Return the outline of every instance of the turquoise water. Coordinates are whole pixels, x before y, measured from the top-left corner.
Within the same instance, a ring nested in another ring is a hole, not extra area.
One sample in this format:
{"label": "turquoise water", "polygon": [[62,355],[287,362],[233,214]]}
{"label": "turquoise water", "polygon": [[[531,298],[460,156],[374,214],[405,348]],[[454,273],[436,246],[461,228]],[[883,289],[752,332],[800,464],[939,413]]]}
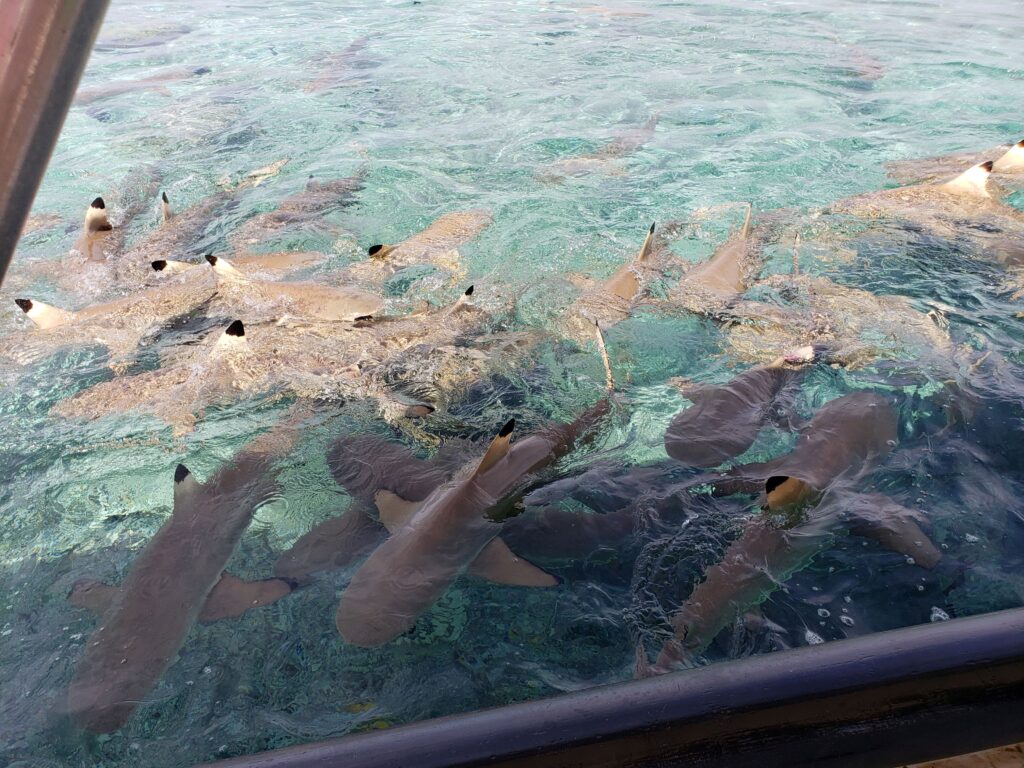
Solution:
{"label": "turquoise water", "polygon": [[[218,181],[287,158],[280,175],[238,196],[180,256],[224,251],[231,231],[306,183],[367,172],[356,201],[313,227],[290,227],[265,246],[332,254],[311,276],[361,259],[367,245],[401,240],[449,210],[487,207],[495,223],[461,249],[479,296],[519,296],[512,327],[547,329],[576,294],[570,275],[608,276],[635,252],[650,221],[692,223],[673,249],[684,261],[707,257],[738,216],[715,206],[749,200],[757,210],[811,209],[886,185],[885,162],[1001,145],[1023,137],[1024,62],[1019,47],[1024,20],[1008,3],[684,3],[614,8],[644,15],[619,15],[562,3],[396,3],[113,3],[82,83],[83,90],[185,68],[211,71],[72,108],[33,210],[55,221],[22,239],[0,303],[0,331],[23,328],[25,318],[9,299],[26,291],[46,302],[76,308],[91,301],[28,267],[64,256],[76,240],[84,207],[97,193],[112,198],[145,167],[181,209],[215,192]],[[179,460],[206,478],[283,411],[277,402],[258,401],[212,410],[192,434],[179,439],[153,418],[132,416],[79,425],[47,415],[52,404],[108,376],[103,350],[86,346],[2,374],[0,468],[0,754],[11,765],[179,766],[633,678],[635,643],[656,649],[668,607],[681,601],[726,535],[721,521],[751,506],[750,498],[724,500],[696,526],[653,527],[635,541],[580,561],[552,564],[560,586],[532,592],[461,578],[407,636],[373,651],[343,645],[331,619],[353,569],[325,575],[284,600],[235,620],[194,626],[177,660],[126,726],[108,736],[82,736],[61,715],[63,696],[96,620],[64,600],[73,582],[85,576],[118,581],[171,513],[170,481]],[[801,252],[804,270],[877,293],[909,295],[918,309],[945,305],[954,343],[991,357],[969,375],[981,414],[968,434],[939,435],[938,406],[879,367],[854,372],[816,366],[803,384],[796,408],[804,417],[838,394],[869,386],[898,393],[903,447],[879,469],[874,485],[925,511],[945,558],[962,566],[931,573],[856,536],[842,539],[768,599],[756,628],[738,624],[701,657],[711,661],[1022,604],[1021,323],[1004,268],[960,253],[961,244],[905,235],[810,240]],[[596,442],[558,465],[564,484],[534,497],[570,508],[604,511],[638,466],[657,465],[672,473],[661,441],[668,421],[685,403],[668,379],[726,382],[742,366],[709,320],[642,311],[606,334],[621,393],[613,419]],[[377,431],[427,452],[432,448],[379,425],[369,407],[352,402],[329,424],[310,432],[282,465],[280,498],[259,510],[231,562],[232,573],[259,579],[297,538],[350,503],[327,469],[324,450],[340,434]],[[568,417],[597,396],[601,373],[594,351],[551,340],[530,369],[478,385],[428,432],[483,439],[512,414],[527,425]],[[554,164],[595,150],[656,116],[649,140],[603,168],[552,180]],[[787,429],[769,427],[750,451],[751,461],[778,455],[793,441]],[[769,246],[765,274],[789,272],[789,243]],[[156,225],[156,206],[130,224],[135,237]],[[596,462],[602,482],[583,471]]]}

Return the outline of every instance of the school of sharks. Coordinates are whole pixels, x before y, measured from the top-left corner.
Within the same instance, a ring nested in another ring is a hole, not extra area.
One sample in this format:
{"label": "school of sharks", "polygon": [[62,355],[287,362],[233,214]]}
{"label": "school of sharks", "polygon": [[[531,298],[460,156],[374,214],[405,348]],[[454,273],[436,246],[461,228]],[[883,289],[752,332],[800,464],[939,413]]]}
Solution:
{"label": "school of sharks", "polygon": [[[950,553],[912,479],[940,472],[938,458],[981,464],[1020,437],[994,425],[997,409],[1018,398],[999,388],[1018,364],[951,325],[946,296],[927,303],[824,277],[819,262],[866,244],[942,243],[999,277],[994,289],[1016,308],[1024,294],[1024,213],[1014,204],[1024,185],[1024,139],[1007,135],[1008,144],[889,164],[890,185],[815,208],[760,209],[745,200],[677,213],[672,220],[638,222],[632,250],[606,254],[620,265],[611,275],[563,274],[573,298],[533,324],[519,312],[530,286],[498,284],[473,267],[472,247],[501,217],[485,207],[447,206],[425,227],[388,242],[364,241],[357,259],[281,246],[282,234],[316,227],[378,192],[370,160],[349,175],[326,176],[289,157],[221,179],[216,192],[189,205],[178,205],[172,175],[147,166],[48,217],[30,217],[25,234],[74,218],[77,241],[69,252],[11,265],[0,294],[20,325],[0,337],[0,361],[7,375],[33,377],[59,354],[101,349],[103,374],[79,370],[76,390],[51,405],[45,417],[73,434],[101,420],[136,419],[181,454],[164,480],[171,513],[133,556],[123,578],[78,577],[64,596],[67,610],[95,617],[51,718],[90,738],[137,724],[198,628],[272,610],[325,584],[342,584],[324,615],[337,645],[371,650],[406,641],[463,579],[488,581],[527,610],[533,593],[566,589],[566,579],[588,578],[600,589],[603,567],[628,571],[629,593],[614,631],[628,636],[630,677],[685,673],[715,647],[766,649],[823,641],[812,630],[796,638],[761,609],[829,549],[859,540],[864,551],[896,553],[908,568],[956,588],[972,564]],[[613,456],[608,444],[631,415],[630,351],[614,334],[639,316],[698,320],[738,368],[718,384],[676,377],[658,382],[685,401],[663,429],[663,458],[632,463]],[[325,462],[345,504],[276,553],[260,573],[233,571],[233,558],[261,510],[281,499],[280,469],[314,431],[329,434]],[[531,183],[549,188],[579,177],[616,178],[660,130],[656,111],[618,132],[596,149],[535,167]],[[260,432],[213,472],[192,471],[186,445],[212,415],[239,404],[254,404]],[[572,409],[530,410],[517,386],[541,377],[570,379],[549,361],[574,355],[578,402]],[[79,90],[76,103],[101,120],[103,104],[116,96],[210,75],[208,67],[185,67],[138,80]],[[332,57],[304,91],[316,95],[342,86],[368,40],[361,37]],[[275,206],[243,219],[210,251],[203,235],[256,191]],[[840,373],[854,384],[827,401],[801,399],[812,376]],[[729,228],[698,263],[679,254],[712,221]],[[509,412],[474,407],[474,397],[505,387]],[[784,447],[766,460],[759,439],[770,431]]]}
{"label": "school of sharks", "polygon": [[[636,675],[659,674],[691,663],[723,630],[755,608],[838,535],[862,535],[930,570],[943,562],[924,511],[869,489],[872,469],[900,448],[901,436],[892,393],[864,389],[827,402],[802,424],[786,406],[808,370],[818,365],[858,367],[914,350],[918,365],[944,384],[931,396],[943,419],[928,426],[936,437],[969,423],[978,406],[961,388],[962,371],[985,362],[950,338],[940,312],[922,313],[898,297],[879,297],[801,273],[761,276],[763,248],[804,225],[795,214],[737,205],[737,225],[706,263],[692,265],[659,297],[648,288],[681,264],[670,248],[681,227],[672,223],[637,234],[638,250],[610,279],[590,280],[554,327],[511,332],[496,321],[509,306],[476,306],[481,286],[467,285],[459,248],[492,224],[487,210],[453,210],[399,243],[371,245],[364,259],[311,282],[293,276],[325,258],[322,254],[254,251],[270,231],[315,218],[365,192],[363,175],[326,181],[310,178],[304,189],[244,224],[231,252],[198,254],[190,247],[198,232],[231,200],[256,184],[271,184],[283,161],[255,170],[214,196],[180,212],[163,191],[149,200],[135,190],[115,207],[100,195],[86,207],[80,240],[68,256],[44,267],[81,297],[76,307],[56,307],[29,295],[14,297],[27,327],[0,340],[0,351],[10,364],[27,365],[63,347],[100,343],[109,350],[110,377],[55,405],[53,418],[87,420],[134,412],[151,413],[180,436],[188,433],[211,407],[264,394],[289,400],[284,418],[202,482],[182,463],[167,481],[174,513],[139,554],[122,584],[78,580],[67,599],[98,617],[66,696],[67,714],[84,730],[107,733],[123,726],[173,662],[195,622],[222,621],[286,598],[327,570],[355,567],[334,614],[339,642],[372,648],[400,638],[460,578],[478,578],[526,589],[559,589],[559,580],[543,564],[592,553],[644,535],[643,510],[664,525],[685,525],[686,498],[748,496],[737,535],[684,599],[666,609],[667,624],[637,638]],[[674,417],[664,436],[665,451],[677,466],[704,470],[679,481],[667,470],[636,468],[618,481],[626,490],[617,508],[569,511],[554,502],[586,490],[586,473],[546,486],[552,468],[630,404],[619,397],[603,333],[638,309],[706,315],[750,355],[752,366],[721,386],[678,383],[691,404]],[[895,169],[905,185],[840,201],[819,215],[846,215],[877,223],[902,222],[979,240],[978,254],[1011,266],[1024,263],[1024,214],[1001,201],[1001,192],[1024,179],[1024,141],[974,156],[935,159]],[[327,459],[334,477],[354,500],[344,513],[313,528],[281,556],[264,579],[243,580],[224,570],[254,513],[274,492],[274,464],[301,439],[304,423],[355,399],[370,401],[397,438],[345,433],[337,438]],[[510,418],[487,445],[431,439],[431,421],[483,378],[530,363],[530,349],[552,334],[593,352],[606,374],[593,384],[595,403],[567,423],[553,422],[522,435]],[[133,374],[132,360],[145,340],[180,318],[200,316],[227,320],[201,338],[166,351],[155,369]],[[792,451],[766,463],[734,464],[766,424],[782,420],[798,435]],[[161,222],[131,246],[124,239],[127,218],[158,205]],[[400,301],[386,299],[383,282],[404,271],[422,274]],[[759,284],[788,291],[786,305],[747,298]],[[619,155],[642,139],[632,137],[593,159]],[[651,658],[644,640],[663,638]]]}

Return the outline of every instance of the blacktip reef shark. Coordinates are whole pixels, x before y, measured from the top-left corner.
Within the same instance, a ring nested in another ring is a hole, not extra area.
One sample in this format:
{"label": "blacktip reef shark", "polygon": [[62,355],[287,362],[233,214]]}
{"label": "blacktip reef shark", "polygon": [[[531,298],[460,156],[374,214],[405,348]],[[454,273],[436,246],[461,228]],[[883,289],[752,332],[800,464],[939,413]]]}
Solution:
{"label": "blacktip reef shark", "polygon": [[122,369],[146,337],[173,319],[191,314],[208,302],[214,294],[216,283],[207,275],[182,275],[176,280],[114,301],[87,306],[78,310],[69,310],[49,305],[35,299],[18,298],[15,302],[37,329],[11,334],[0,339],[0,356],[24,364],[33,362],[62,348],[100,344],[106,347],[110,354],[109,366],[117,372]]}
{"label": "blacktip reef shark", "polygon": [[902,185],[921,183],[933,183],[954,175],[961,169],[982,162],[987,158],[995,158],[992,169],[994,181],[1011,186],[1019,186],[1024,183],[1024,138],[1014,144],[990,149],[983,152],[963,152],[923,159],[899,161],[886,164],[886,169],[890,178]]}
{"label": "blacktip reef shark", "polygon": [[718,564],[713,566],[670,620],[676,637],[663,646],[656,668],[665,672],[675,663],[700,653],[740,613],[761,603],[793,573],[806,564],[829,540],[837,519],[858,534],[875,538],[884,546],[911,557],[924,567],[934,567],[942,555],[919,525],[922,516],[878,495],[850,494],[849,489],[897,446],[897,415],[887,398],[865,390],[840,397],[824,405],[801,433],[792,452],[768,463],[736,467],[715,484],[717,494],[765,490],[764,514],[752,519]]}
{"label": "blacktip reef shark", "polygon": [[965,239],[980,249],[987,257],[1009,264],[1024,264],[1024,212],[1000,201],[989,187],[994,161],[985,161],[969,168],[949,181],[914,185],[864,194],[836,202],[826,209],[826,213],[849,215],[868,220],[911,223],[934,234],[952,239]]}
{"label": "blacktip reef shark", "polygon": [[511,443],[514,419],[505,424],[491,443],[481,460],[454,482],[437,488],[422,502],[409,501],[382,489],[374,496],[382,521],[392,535],[364,561],[343,593],[335,619],[340,636],[352,644],[368,647],[380,646],[412,628],[417,618],[438,600],[462,571],[468,570],[501,583],[541,587],[556,586],[557,579],[514,555],[499,538],[501,526],[486,515],[528,475],[552,463],[571,449],[578,439],[610,410],[610,394],[614,385],[599,328],[599,345],[606,368],[606,394],[575,421]]}
{"label": "blacktip reef shark", "polygon": [[171,426],[176,437],[189,433],[208,407],[232,403],[239,397],[252,397],[274,393],[308,399],[332,399],[367,398],[375,401],[389,423],[430,413],[434,408],[400,400],[392,392],[393,378],[381,372],[410,345],[431,342],[438,344],[475,328],[480,322],[480,313],[468,305],[465,293],[449,307],[405,318],[348,324],[325,322],[297,325],[255,325],[248,329],[237,319],[202,345],[188,347],[184,355],[172,355],[160,369],[105,381],[55,405],[50,413],[67,418],[94,419],[135,410],[150,413]]}
{"label": "blacktip reef shark", "polygon": [[415,266],[431,266],[449,275],[451,281],[464,280],[466,269],[458,250],[460,246],[473,239],[494,221],[490,211],[480,209],[447,213],[439,217],[425,229],[397,244],[374,244],[368,250],[369,260],[354,264],[345,271],[354,279],[371,284],[383,284],[398,271]]}
{"label": "blacktip reef shark", "polygon": [[182,67],[169,69],[150,76],[133,80],[124,80],[113,82],[103,86],[90,87],[78,89],[72,105],[79,106],[87,105],[126,93],[148,90],[154,91],[164,96],[171,95],[165,84],[184,80],[208,74],[212,71],[207,67]]}
{"label": "blacktip reef shark", "polygon": [[314,62],[319,70],[319,74],[304,86],[303,91],[310,94],[319,94],[338,87],[353,80],[353,65],[369,42],[371,38],[364,36],[354,40],[341,51],[319,58]]}
{"label": "blacktip reef shark", "polygon": [[377,314],[384,305],[384,299],[361,289],[349,286],[330,286],[309,282],[264,281],[250,278],[233,266],[227,259],[210,254],[205,257],[218,277],[218,302],[236,311],[241,310],[257,315],[271,313],[276,320],[286,316],[315,320],[350,322]]}
{"label": "blacktip reef shark", "polygon": [[236,258],[274,234],[288,227],[316,222],[329,212],[348,206],[356,199],[356,195],[363,187],[365,179],[365,169],[361,169],[352,176],[323,182],[309,176],[303,190],[285,198],[271,211],[259,213],[242,224],[228,238],[236,251]]}
{"label": "blacktip reef shark", "polygon": [[801,367],[815,360],[816,352],[813,347],[807,346],[779,356],[770,363],[748,369],[724,385],[695,385],[687,388],[684,394],[693,404],[673,418],[665,434],[664,443],[668,456],[687,465],[706,468],[717,466],[749,449],[766,420],[781,391],[801,376]]}
{"label": "blacktip reef shark", "polygon": [[569,176],[577,176],[593,172],[620,174],[626,173],[619,161],[644,147],[652,139],[660,115],[654,114],[641,126],[619,132],[613,139],[592,153],[553,162],[536,173],[537,180],[548,182],[558,182]]}
{"label": "blacktip reef shark", "polygon": [[255,440],[202,484],[180,463],[174,475],[173,513],[134,561],[124,582],[116,587],[91,580],[77,581],[68,598],[73,604],[94,610],[102,622],[87,642],[68,691],[68,711],[79,728],[104,734],[120,728],[149,694],[180,651],[193,624],[238,616],[250,609],[271,603],[292,592],[292,583],[278,577],[249,583],[225,572],[225,568],[258,507],[272,498],[277,489],[272,470],[274,462],[289,450],[299,434],[295,424],[287,422]]}

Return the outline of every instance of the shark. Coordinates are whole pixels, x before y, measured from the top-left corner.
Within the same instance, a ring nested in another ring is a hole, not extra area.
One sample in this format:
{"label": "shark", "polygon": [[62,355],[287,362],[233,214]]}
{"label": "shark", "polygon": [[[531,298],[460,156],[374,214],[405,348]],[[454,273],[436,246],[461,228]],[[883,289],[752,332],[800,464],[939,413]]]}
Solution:
{"label": "shark", "polygon": [[85,106],[126,93],[151,90],[166,96],[170,96],[170,92],[166,88],[164,84],[181,81],[211,73],[209,67],[188,67],[172,68],[147,77],[131,80],[124,80],[110,83],[106,85],[79,89],[75,96],[73,104],[77,106]]}
{"label": "shark", "polygon": [[620,161],[644,147],[653,138],[660,116],[654,113],[640,126],[619,132],[613,139],[591,153],[557,161],[538,171],[536,175],[539,181],[560,183],[565,177],[578,176],[593,172],[623,174]]}
{"label": "shark", "polygon": [[920,184],[868,193],[836,202],[825,209],[825,213],[856,217],[864,220],[908,224],[938,236],[968,242],[983,255],[994,260],[1013,265],[1024,264],[1024,247],[1020,243],[1024,230],[1024,213],[999,199],[989,183],[995,163],[990,160],[973,166],[947,181]]}
{"label": "shark", "polygon": [[707,468],[717,466],[749,449],[770,414],[770,410],[783,390],[801,376],[803,366],[815,360],[816,352],[813,347],[807,346],[779,356],[770,363],[748,369],[723,385],[698,385],[687,388],[684,393],[693,405],[674,416],[664,436],[665,450],[671,458],[690,466]]}
{"label": "shark", "polygon": [[313,320],[350,322],[373,315],[384,307],[384,298],[352,286],[329,286],[306,282],[271,282],[250,278],[240,271],[227,259],[210,254],[205,257],[218,277],[218,302],[236,310],[242,308],[253,314],[268,313],[276,319],[286,316]]}
{"label": "shark", "polygon": [[67,702],[69,715],[81,729],[106,734],[123,726],[151,692],[183,646],[193,624],[238,616],[250,609],[271,603],[292,592],[293,583],[276,577],[247,583],[224,570],[258,507],[273,497],[276,487],[272,472],[274,461],[287,451],[297,436],[293,424],[262,435],[201,484],[183,463],[178,465],[173,478],[173,513],[135,559],[125,580],[118,587],[87,579],[75,583],[69,596],[70,603],[95,611],[101,622],[85,646],[69,688]]}
{"label": "shark", "polygon": [[900,161],[888,163],[886,169],[890,178],[901,185],[938,182],[957,173],[960,169],[984,162],[986,158],[994,158],[992,170],[994,181],[1015,187],[1024,183],[1024,138],[1007,147],[1005,145],[980,152],[963,152],[923,159]]}
{"label": "shark", "polygon": [[217,284],[207,275],[182,275],[182,276],[161,286],[152,287],[130,296],[73,310],[52,306],[36,299],[19,298],[14,301],[37,329],[8,335],[0,339],[0,356],[25,364],[35,361],[62,348],[102,343],[110,353],[110,365],[116,372],[124,369],[139,346],[149,335],[175,318],[190,315],[205,305],[213,296]]}
{"label": "shark", "polygon": [[446,484],[435,489],[422,501],[409,501],[388,490],[378,490],[374,497],[381,521],[391,534],[362,564],[343,593],[335,618],[339,633],[346,642],[365,647],[380,646],[412,628],[417,618],[434,604],[461,573],[467,571],[501,583],[525,586],[554,587],[558,579],[515,555],[500,538],[501,525],[487,514],[529,475],[535,473],[572,449],[582,435],[588,432],[610,411],[610,394],[614,386],[600,328],[596,330],[606,370],[606,395],[570,424],[553,425],[548,429],[512,443],[515,420],[508,421],[499,431],[480,460]]}
{"label": "shark", "polygon": [[701,652],[738,613],[760,603],[832,539],[832,530],[843,525],[856,534],[871,536],[888,548],[913,557],[918,564],[931,568],[937,564],[942,554],[922,529],[923,516],[877,494],[856,494],[849,491],[897,446],[897,415],[886,396],[863,390],[837,398],[817,411],[789,454],[767,463],[736,467],[715,484],[715,494],[764,491],[763,511],[749,520],[739,538],[728,549],[720,563],[712,566],[684,603],[670,617],[674,638],[663,646],[656,668],[663,671]]}
{"label": "shark", "polygon": [[303,87],[304,92],[311,94],[320,94],[338,87],[353,80],[352,70],[360,55],[370,41],[369,37],[364,36],[355,39],[341,51],[319,58],[316,63],[321,73]]}
{"label": "shark", "polygon": [[352,176],[328,181],[320,181],[310,174],[302,191],[284,198],[272,211],[261,213],[247,220],[230,235],[229,239],[236,251],[235,260],[272,235],[290,226],[314,223],[329,212],[348,206],[355,201],[357,193],[362,190],[365,180],[365,168]]}
{"label": "shark", "polygon": [[467,270],[457,249],[491,225],[493,217],[489,210],[477,209],[447,213],[441,216],[420,232],[397,244],[377,243],[368,248],[370,259],[350,266],[347,271],[349,276],[365,283],[382,285],[397,272],[415,266],[431,266],[443,273],[447,273],[453,282],[464,279]]}

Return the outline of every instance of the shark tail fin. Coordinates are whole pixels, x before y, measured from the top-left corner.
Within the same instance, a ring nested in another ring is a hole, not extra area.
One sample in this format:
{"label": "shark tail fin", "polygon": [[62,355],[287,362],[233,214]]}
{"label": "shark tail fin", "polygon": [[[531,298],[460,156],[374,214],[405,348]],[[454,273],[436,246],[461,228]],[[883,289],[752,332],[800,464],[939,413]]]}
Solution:
{"label": "shark tail fin", "polygon": [[174,217],[174,213],[169,201],[169,199],[166,192],[161,192],[161,210],[162,218],[165,223],[169,221]]}
{"label": "shark tail fin", "polygon": [[468,569],[471,574],[498,584],[528,587],[555,587],[558,583],[558,579],[540,568],[514,554],[501,538],[495,538],[479,553]]}
{"label": "shark tail fin", "polygon": [[177,513],[183,504],[202,487],[184,464],[178,464],[174,476],[174,512]]}
{"label": "shark tail fin", "polygon": [[511,435],[515,426],[515,419],[510,419],[501,429],[489,446],[487,451],[474,472],[474,476],[480,475],[486,472],[490,469],[508,454],[510,447]]}
{"label": "shark tail fin", "polygon": [[993,161],[985,161],[969,168],[958,176],[942,185],[944,189],[952,193],[985,198],[990,197],[987,187],[989,178],[994,166]]}
{"label": "shark tail fin", "polygon": [[15,299],[15,302],[37,327],[44,330],[69,324],[75,319],[75,313],[34,300],[24,299]]}
{"label": "shark tail fin", "polygon": [[656,227],[655,223],[652,223],[638,254],[635,260],[638,263],[644,263],[650,255],[652,251],[655,238],[655,231]]}
{"label": "shark tail fin", "polygon": [[606,377],[606,389],[610,392],[615,390],[615,383],[603,334],[599,324],[595,321],[595,329],[597,342],[599,351],[605,371]]}

